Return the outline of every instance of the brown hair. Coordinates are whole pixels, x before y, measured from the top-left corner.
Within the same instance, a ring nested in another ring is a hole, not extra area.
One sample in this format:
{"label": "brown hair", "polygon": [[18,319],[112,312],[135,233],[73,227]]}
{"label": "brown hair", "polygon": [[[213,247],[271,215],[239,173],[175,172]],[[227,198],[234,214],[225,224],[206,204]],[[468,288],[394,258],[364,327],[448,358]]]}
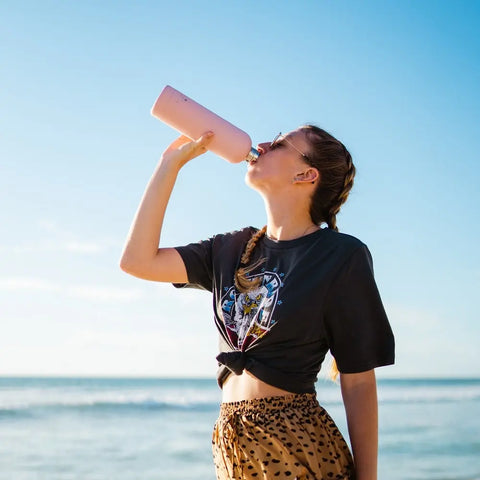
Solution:
{"label": "brown hair", "polygon": [[263,263],[265,259],[260,259],[250,265],[249,265],[251,254],[256,244],[261,237],[265,235],[268,226],[265,226],[252,235],[247,244],[241,259],[239,268],[235,271],[234,282],[236,289],[240,292],[245,293],[260,286],[262,279],[260,276],[249,278],[249,273]]}
{"label": "brown hair", "polygon": [[312,125],[305,125],[300,128],[305,134],[311,148],[305,161],[320,172],[320,181],[312,196],[310,206],[310,215],[313,223],[319,225],[325,221],[329,228],[338,231],[336,223],[336,216],[341,206],[347,199],[352,187],[356,170],[350,154],[343,144],[323,129]]}

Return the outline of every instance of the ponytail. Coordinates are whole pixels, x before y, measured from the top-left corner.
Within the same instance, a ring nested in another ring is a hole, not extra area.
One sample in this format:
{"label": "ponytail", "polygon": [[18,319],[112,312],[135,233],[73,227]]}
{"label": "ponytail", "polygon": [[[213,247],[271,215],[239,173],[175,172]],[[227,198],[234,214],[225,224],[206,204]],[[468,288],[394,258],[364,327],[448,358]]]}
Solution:
{"label": "ponytail", "polygon": [[313,222],[318,225],[325,221],[330,229],[338,231],[336,216],[347,199],[352,188],[356,170],[350,154],[343,144],[323,129],[312,125],[307,125],[300,128],[305,133],[310,145],[307,163],[319,170],[321,178],[312,196],[310,208],[310,215]]}

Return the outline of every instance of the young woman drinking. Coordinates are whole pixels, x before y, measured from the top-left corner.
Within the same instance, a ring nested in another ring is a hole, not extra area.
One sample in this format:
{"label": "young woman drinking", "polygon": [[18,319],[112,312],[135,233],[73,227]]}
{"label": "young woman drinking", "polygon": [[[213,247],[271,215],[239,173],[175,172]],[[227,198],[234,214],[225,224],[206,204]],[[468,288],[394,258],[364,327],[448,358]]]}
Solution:
{"label": "young woman drinking", "polygon": [[[264,198],[267,224],[261,229],[251,227],[215,236],[203,241],[173,248],[158,247],[166,208],[181,166],[206,151],[214,133],[208,132],[194,142],[182,135],[166,149],[145,191],[128,236],[120,264],[123,270],[140,278],[209,290],[214,296],[214,317],[220,340],[218,382],[222,390],[222,403],[213,434],[213,454],[218,479],[344,479],[373,480],[377,478],[377,406],[375,368],[394,363],[394,338],[374,280],[372,262],[368,248],[358,238],[337,232],[336,216],[352,188],[355,171],[351,156],[342,143],[319,127],[307,125],[258,146],[260,157],[247,166],[246,183]],[[351,451],[332,419],[316,400],[315,380],[328,350],[334,357],[346,412]]]}

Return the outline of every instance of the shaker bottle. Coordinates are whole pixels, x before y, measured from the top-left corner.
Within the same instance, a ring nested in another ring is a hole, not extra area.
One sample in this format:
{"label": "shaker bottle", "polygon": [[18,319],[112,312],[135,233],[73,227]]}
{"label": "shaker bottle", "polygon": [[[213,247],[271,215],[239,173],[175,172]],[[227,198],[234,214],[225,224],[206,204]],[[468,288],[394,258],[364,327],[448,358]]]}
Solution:
{"label": "shaker bottle", "polygon": [[150,111],[152,115],[192,139],[197,139],[205,132],[209,130],[214,131],[214,136],[207,148],[224,159],[232,163],[239,163],[243,161],[255,162],[260,153],[252,145],[251,137],[245,132],[201,105],[172,87],[166,85]]}

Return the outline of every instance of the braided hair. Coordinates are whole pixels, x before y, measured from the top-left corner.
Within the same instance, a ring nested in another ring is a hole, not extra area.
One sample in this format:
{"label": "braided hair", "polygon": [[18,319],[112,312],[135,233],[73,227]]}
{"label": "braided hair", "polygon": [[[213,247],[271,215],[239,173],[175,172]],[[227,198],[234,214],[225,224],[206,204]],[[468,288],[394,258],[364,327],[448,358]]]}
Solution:
{"label": "braided hair", "polygon": [[262,278],[258,276],[251,278],[247,275],[264,262],[264,259],[260,259],[250,265],[248,265],[250,261],[251,255],[257,243],[261,237],[265,235],[268,226],[265,226],[252,235],[246,246],[240,262],[240,267],[236,270],[234,278],[234,284],[238,292],[245,293],[260,286]]}
{"label": "braided hair", "polygon": [[313,223],[319,225],[325,221],[330,229],[337,231],[336,216],[347,199],[352,188],[356,170],[350,154],[343,144],[323,129],[312,125],[305,125],[300,128],[305,134],[310,145],[307,163],[319,170],[320,174],[320,181],[311,198],[310,215]]}

